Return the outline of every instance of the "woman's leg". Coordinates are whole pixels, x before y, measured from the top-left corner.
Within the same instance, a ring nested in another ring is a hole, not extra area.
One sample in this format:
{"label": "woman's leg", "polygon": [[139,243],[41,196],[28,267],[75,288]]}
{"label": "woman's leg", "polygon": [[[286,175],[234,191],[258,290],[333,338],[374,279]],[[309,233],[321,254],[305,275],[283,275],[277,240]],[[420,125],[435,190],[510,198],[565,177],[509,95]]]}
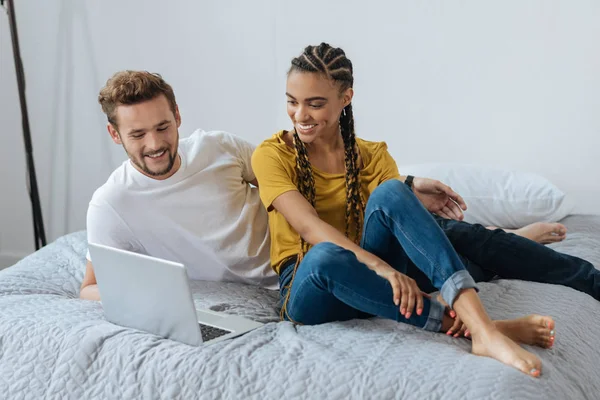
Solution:
{"label": "woman's leg", "polygon": [[363,237],[363,246],[366,250],[381,254],[390,253],[384,247],[390,244],[390,234],[396,239],[412,263],[420,269],[440,292],[445,301],[454,309],[470,331],[473,341],[473,353],[491,357],[531,375],[538,376],[541,368],[541,362],[537,357],[521,348],[497,329],[488,316],[474,288],[474,281],[467,271],[444,233],[435,222],[433,218],[407,186],[399,181],[391,180],[382,184],[371,194],[365,214],[365,231]]}
{"label": "woman's leg", "polygon": [[390,180],[382,184],[372,192],[366,207],[361,247],[383,259],[400,272],[410,276],[421,286],[433,287],[440,292],[446,303],[452,307],[455,298],[461,290],[476,287],[475,282],[443,231],[437,225],[433,217],[423,206],[406,185],[397,180]]}
{"label": "woman's leg", "polygon": [[[304,257],[297,269],[286,308],[288,317],[293,321],[308,325],[368,317],[375,315],[420,327],[432,331],[439,332],[442,327],[444,308],[440,303],[425,298],[423,312],[420,316],[415,313],[408,320],[401,315],[399,307],[394,304],[392,288],[388,281],[380,277],[357,259],[354,253],[331,243],[321,243],[312,247]],[[282,297],[288,293],[286,287],[291,279],[293,264],[282,271]]]}
{"label": "woman's leg", "polygon": [[[404,318],[390,299],[392,294],[390,285],[359,262],[351,252],[329,243],[322,243],[312,248],[299,267],[288,307],[288,312],[292,320],[305,324],[315,324],[359,318],[368,318],[375,315],[414,325],[429,330],[447,332],[453,324],[453,319],[443,311],[437,302],[425,309],[422,315],[428,318]],[[532,315],[515,320],[493,321],[497,328],[515,342],[543,347],[551,347],[554,340],[554,321],[550,318],[537,315]],[[293,261],[281,270],[281,277],[282,298],[286,295],[294,265]],[[389,247],[399,249],[398,253],[403,253],[397,242]],[[424,298],[425,304],[430,300]]]}

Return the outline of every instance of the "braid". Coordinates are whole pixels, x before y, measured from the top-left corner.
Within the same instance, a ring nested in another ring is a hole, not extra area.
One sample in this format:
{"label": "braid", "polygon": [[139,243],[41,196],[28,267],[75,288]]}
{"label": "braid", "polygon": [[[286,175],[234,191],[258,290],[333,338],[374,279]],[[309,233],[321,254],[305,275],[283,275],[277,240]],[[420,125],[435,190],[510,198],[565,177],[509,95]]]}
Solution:
{"label": "braid", "polygon": [[361,192],[358,161],[358,154],[356,150],[356,139],[355,135],[353,113],[351,103],[344,110],[340,118],[340,127],[344,143],[345,150],[346,188],[346,236],[351,238],[352,230],[352,224],[354,221],[354,241],[358,244],[360,242],[365,205]]}
{"label": "braid", "polygon": [[306,147],[299,137],[296,131],[294,129],[293,136],[293,141],[296,152],[296,171],[298,179],[297,185],[300,192],[309,202],[314,208],[315,204],[315,184],[311,166],[308,157],[308,153]]}
{"label": "braid", "polygon": [[[341,134],[344,142],[345,160],[346,202],[346,226],[345,233],[347,237],[351,237],[358,245],[361,236],[365,205],[361,192],[358,157],[352,107],[351,104],[344,108],[339,121]],[[341,92],[353,87],[353,69],[352,64],[342,49],[334,48],[328,44],[322,43],[318,46],[307,46],[299,57],[294,58],[289,72],[295,71],[317,73],[323,74],[338,84]],[[294,129],[293,138],[296,155],[297,186],[299,191],[309,202],[314,208],[315,204],[315,183],[306,147]],[[300,241],[300,251],[296,259],[292,275],[280,315],[282,319],[287,316],[289,320],[295,323],[287,311],[287,305],[298,266],[309,249],[309,245],[301,236]]]}
{"label": "braid", "polygon": [[[308,153],[306,147],[299,137],[294,128],[293,137],[293,142],[296,153],[296,164],[297,186],[300,192],[308,201],[315,208],[315,184],[311,166],[308,157]],[[285,314],[291,322],[293,320],[287,312],[287,305],[291,291],[291,286],[294,280],[297,269],[304,256],[309,251],[309,245],[301,235],[300,240],[300,251],[297,257],[290,282],[287,288],[288,290],[281,310],[280,317],[283,321]]]}

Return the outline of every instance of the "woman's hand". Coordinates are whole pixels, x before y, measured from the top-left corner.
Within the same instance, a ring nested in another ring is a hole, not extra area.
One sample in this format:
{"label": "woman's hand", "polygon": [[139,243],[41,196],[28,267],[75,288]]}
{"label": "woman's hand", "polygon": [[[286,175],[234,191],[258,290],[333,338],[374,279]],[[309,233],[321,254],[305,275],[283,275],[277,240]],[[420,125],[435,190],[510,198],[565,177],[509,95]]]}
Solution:
{"label": "woman's hand", "polygon": [[446,310],[445,311],[447,315],[451,317],[454,321],[452,326],[446,333],[447,335],[452,336],[456,338],[464,336],[465,337],[469,337],[470,333],[465,325],[455,311],[451,309],[448,305],[444,300],[440,294],[437,297],[438,302],[445,306]]}
{"label": "woman's hand", "polygon": [[411,316],[416,304],[416,314],[421,315],[423,311],[423,296],[429,297],[428,295],[421,292],[414,279],[394,269],[383,261],[379,261],[376,265],[370,268],[381,277],[389,281],[392,287],[394,304],[399,307],[401,315],[408,319]]}
{"label": "woman's hand", "polygon": [[454,219],[459,221],[464,218],[463,211],[467,209],[466,204],[461,196],[455,192],[448,186],[437,180],[416,177],[413,181],[413,191],[417,197],[425,207],[429,211],[447,219]]}

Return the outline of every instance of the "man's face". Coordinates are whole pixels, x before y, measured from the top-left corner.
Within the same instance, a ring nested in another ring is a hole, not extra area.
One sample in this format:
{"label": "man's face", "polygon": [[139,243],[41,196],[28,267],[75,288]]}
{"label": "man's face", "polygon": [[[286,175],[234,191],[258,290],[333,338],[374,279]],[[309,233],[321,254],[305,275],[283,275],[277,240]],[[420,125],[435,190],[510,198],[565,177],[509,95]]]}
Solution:
{"label": "man's face", "polygon": [[165,96],[161,95],[153,99],[133,105],[121,105],[117,107],[116,116],[117,128],[109,123],[108,129],[114,142],[118,144],[122,144],[132,163],[139,171],[148,176],[159,180],[166,179],[176,172],[180,164],[177,151],[179,138],[178,129],[181,123],[179,112],[177,108],[174,115]]}

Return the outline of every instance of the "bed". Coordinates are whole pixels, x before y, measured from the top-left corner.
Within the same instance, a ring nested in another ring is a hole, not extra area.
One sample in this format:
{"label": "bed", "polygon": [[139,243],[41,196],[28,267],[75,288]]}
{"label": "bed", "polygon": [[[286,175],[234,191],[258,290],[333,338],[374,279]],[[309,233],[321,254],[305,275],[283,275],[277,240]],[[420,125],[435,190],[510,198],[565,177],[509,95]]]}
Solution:
{"label": "bed", "polygon": [[[543,360],[542,379],[531,378],[494,360],[471,355],[469,341],[421,331],[410,326],[376,318],[312,326],[295,326],[287,322],[278,322],[277,293],[266,290],[232,283],[192,282],[196,306],[248,317],[266,323],[263,327],[238,338],[210,345],[192,347],[108,323],[104,318],[101,303],[78,300],[78,290],[83,276],[86,248],[85,231],[65,236],[0,273],[0,398],[147,399],[237,398],[250,399],[308,398],[317,399],[386,399],[390,398],[425,399],[600,399],[600,303],[587,295],[565,287],[517,281],[502,280],[481,284],[481,296],[491,316],[496,319],[516,317],[531,313],[552,315],[557,323],[557,340],[552,350],[527,347]],[[551,246],[557,250],[585,258],[600,268],[600,216],[572,215],[562,221],[570,229],[566,241]]]}

